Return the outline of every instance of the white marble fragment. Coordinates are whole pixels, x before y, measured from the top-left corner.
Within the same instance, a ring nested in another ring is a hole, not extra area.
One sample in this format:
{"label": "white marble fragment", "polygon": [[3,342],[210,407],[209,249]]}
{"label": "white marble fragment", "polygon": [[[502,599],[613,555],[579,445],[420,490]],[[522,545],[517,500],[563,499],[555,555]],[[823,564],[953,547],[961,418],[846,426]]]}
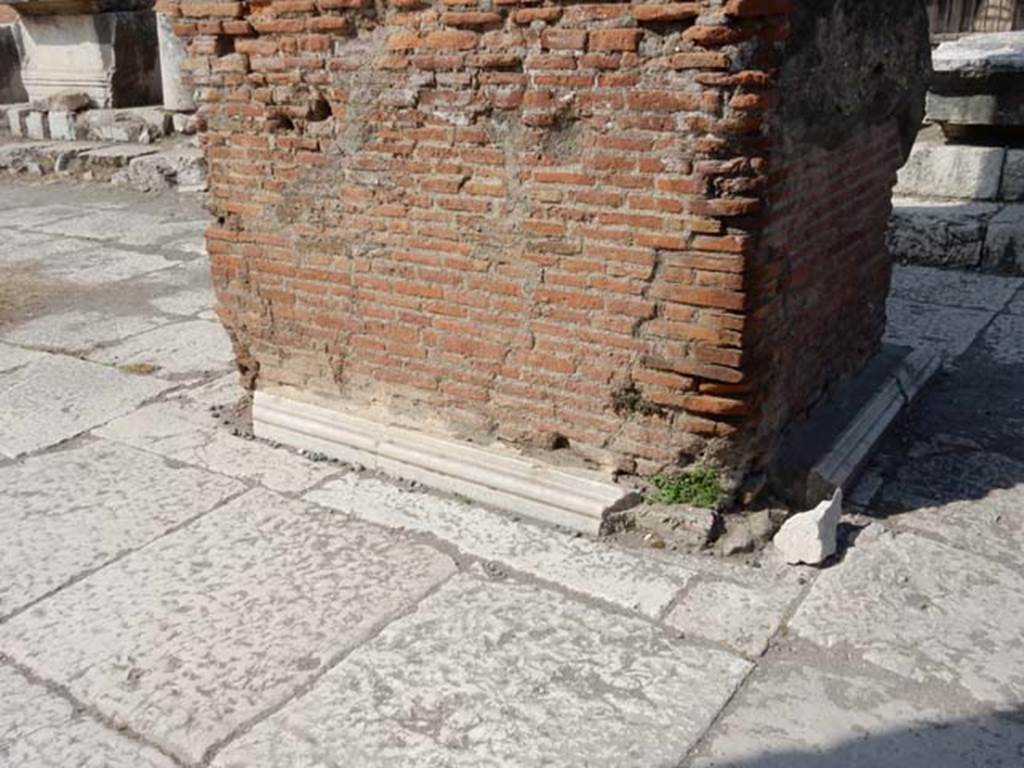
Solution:
{"label": "white marble fragment", "polygon": [[819,565],[836,553],[837,545],[836,533],[842,513],[843,489],[837,489],[831,499],[822,502],[812,510],[795,515],[788,519],[774,537],[773,543],[787,563],[794,564]]}

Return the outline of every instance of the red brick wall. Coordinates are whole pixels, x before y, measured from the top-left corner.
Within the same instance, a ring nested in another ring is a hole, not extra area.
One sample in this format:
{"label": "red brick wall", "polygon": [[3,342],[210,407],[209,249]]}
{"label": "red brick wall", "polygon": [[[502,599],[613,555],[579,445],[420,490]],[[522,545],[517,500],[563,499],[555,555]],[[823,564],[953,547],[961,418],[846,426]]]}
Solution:
{"label": "red brick wall", "polygon": [[[830,287],[815,282],[825,269],[799,242],[820,239],[802,184],[884,144],[844,148],[823,162],[812,157],[772,187],[777,202],[765,246],[759,245],[771,143],[764,115],[778,101],[775,80],[790,0],[577,4],[463,0],[393,0],[378,7],[360,0],[279,0],[249,3],[182,3],[177,32],[190,40],[193,75],[200,89],[216,225],[207,233],[222,313],[245,371],[259,389],[294,388],[348,406],[379,407],[407,423],[469,437],[536,445],[569,444],[599,462],[642,472],[703,459],[742,469],[767,444],[758,411],[769,403],[783,419],[821,389],[818,377],[848,370],[861,361],[840,345],[840,363],[816,362],[811,373],[772,380],[790,358],[763,354],[776,330],[796,345],[838,330],[836,323],[811,321]],[[864,215],[866,260],[854,233],[841,226],[820,242],[841,248],[828,268],[857,263],[879,287],[889,278],[876,259],[884,223]],[[768,296],[772,259],[793,262],[788,287],[807,296],[780,314]],[[865,329],[864,351],[877,344],[877,306],[850,322]],[[880,185],[863,191],[873,213],[882,209]],[[858,314],[853,288],[846,286],[839,306]],[[765,318],[765,332],[752,334],[750,308]],[[788,322],[810,322],[794,332]]]}
{"label": "red brick wall", "polygon": [[751,319],[748,340],[751,372],[764,371],[769,384],[758,388],[762,452],[771,451],[773,437],[791,420],[805,414],[838,378],[861,367],[878,349],[886,318],[885,305],[891,273],[891,261],[885,246],[884,232],[891,210],[891,191],[895,181],[895,170],[902,163],[900,138],[893,122],[865,129],[830,150],[803,146],[801,156],[778,157],[769,191],[770,209],[758,262],[750,266]]}

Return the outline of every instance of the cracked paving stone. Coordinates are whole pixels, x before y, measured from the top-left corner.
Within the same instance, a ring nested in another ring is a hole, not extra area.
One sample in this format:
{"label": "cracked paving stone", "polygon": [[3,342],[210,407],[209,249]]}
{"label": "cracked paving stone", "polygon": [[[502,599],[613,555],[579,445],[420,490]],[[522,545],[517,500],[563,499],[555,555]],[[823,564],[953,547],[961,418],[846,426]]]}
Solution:
{"label": "cracked paving stone", "polygon": [[886,525],[921,533],[982,556],[995,558],[1010,566],[1024,566],[1024,464],[996,453],[974,451],[958,454],[933,456],[906,463],[885,487],[882,502],[905,511],[886,516]]}
{"label": "cracked paving stone", "polygon": [[2,333],[3,340],[13,343],[43,349],[73,353],[85,352],[101,344],[118,341],[127,337],[157,328],[166,319],[126,315],[120,315],[94,311],[73,311],[59,314],[49,314],[23,322]]}
{"label": "cracked paving stone", "polygon": [[514,520],[486,509],[428,494],[410,493],[381,480],[350,474],[328,483],[305,496],[308,500],[384,526],[431,533],[473,556],[495,561],[565,587],[657,618],[696,572],[690,568],[651,559],[615,548],[607,544]]}
{"label": "cracked paving stone", "polygon": [[1012,314],[1001,314],[994,319],[979,339],[979,343],[983,348],[988,358],[998,366],[1024,366],[1024,316]]}
{"label": "cracked paving stone", "polygon": [[118,554],[141,546],[244,489],[241,483],[191,467],[173,467],[161,458],[112,442],[98,441],[82,447],[34,457],[0,469],[0,528],[3,532],[3,545],[0,549],[0,618],[44,595],[72,579],[115,558]]}
{"label": "cracked paving stone", "polygon": [[380,625],[402,613],[455,571],[454,562],[434,549],[407,541],[404,537],[256,489],[179,530],[102,569],[0,625],[0,651],[41,677],[66,686],[74,697],[187,762],[194,762],[240,727],[287,700],[335,660],[371,635]]}
{"label": "cracked paving stone", "polygon": [[150,405],[98,429],[96,434],[186,463],[200,466],[227,475],[261,483],[272,490],[289,493],[301,493],[339,471],[336,465],[316,463],[282,449],[275,449],[263,443],[241,439],[230,434],[199,403],[180,399]]}
{"label": "cracked paving stone", "polygon": [[95,361],[119,366],[137,364],[154,365],[158,367],[160,376],[196,376],[211,372],[222,372],[233,368],[235,360],[232,346],[226,332],[220,324],[203,320],[194,320],[163,326],[96,351],[88,356]]}
{"label": "cracked paving stone", "polygon": [[673,639],[641,619],[610,615],[539,587],[460,576],[423,602],[414,613],[394,623],[327,673],[312,689],[232,743],[214,761],[215,768],[312,768],[336,763],[371,768],[510,766],[515,767],[655,768],[676,766],[750,670],[750,663],[723,652],[693,647]]}
{"label": "cracked paving stone", "polygon": [[748,585],[722,580],[710,580],[703,578],[692,586],[666,619],[668,625],[684,633],[687,638],[699,638],[724,644],[734,651],[752,657],[760,656],[766,651],[769,642],[781,625],[784,615],[803,587],[793,578],[772,580],[765,573],[763,579]]}
{"label": "cracked paving stone", "polygon": [[176,263],[160,255],[96,246],[92,246],[78,250],[59,259],[47,259],[37,263],[39,270],[50,277],[84,285],[103,285],[147,274],[161,271],[174,267]]}
{"label": "cracked paving stone", "polygon": [[881,531],[877,525],[862,532],[841,563],[822,572],[789,624],[790,631],[822,648],[846,652],[915,682],[933,681],[958,686],[977,701],[994,706],[1018,706],[1024,693],[1024,574],[992,560],[914,534]]}
{"label": "cracked paving stone", "polygon": [[1007,311],[1012,314],[1019,315],[1024,315],[1024,289],[1021,289],[1009,303],[1007,306]]}
{"label": "cracked paving stone", "polygon": [[0,665],[0,764],[14,768],[174,768],[174,762],[151,747],[143,745],[107,728],[74,708],[72,704],[38,684],[30,682],[15,670]]}
{"label": "cracked paving stone", "polygon": [[0,373],[14,369],[45,357],[45,353],[21,349],[17,347],[0,343]]}
{"label": "cracked paving stone", "polygon": [[0,251],[0,264],[8,265],[30,263],[43,263],[47,260],[61,257],[75,251],[91,248],[94,244],[72,239],[65,239],[43,234],[7,228],[0,229],[0,241],[4,246]]}
{"label": "cracked paving stone", "polygon": [[12,458],[64,441],[98,425],[125,414],[170,387],[168,382],[128,374],[97,364],[64,356],[49,355],[0,376],[0,453]]}
{"label": "cracked paving stone", "polygon": [[1024,722],[987,711],[956,698],[956,691],[915,685],[877,670],[850,668],[831,657],[818,666],[803,659],[768,664],[756,670],[688,764],[692,768],[954,768],[1016,768],[1024,755]]}
{"label": "cracked paving stone", "polygon": [[34,228],[43,233],[62,236],[103,240],[115,240],[122,245],[137,246],[158,246],[164,241],[181,239],[202,232],[207,224],[206,220],[169,218],[165,215],[136,211],[125,205],[108,211],[97,210],[84,214],[79,210],[76,216],[47,223],[37,224]]}
{"label": "cracked paving stone", "polygon": [[48,205],[39,204],[14,207],[0,206],[0,226],[25,229],[50,224],[56,221],[82,216],[82,207],[75,205],[60,204]]}

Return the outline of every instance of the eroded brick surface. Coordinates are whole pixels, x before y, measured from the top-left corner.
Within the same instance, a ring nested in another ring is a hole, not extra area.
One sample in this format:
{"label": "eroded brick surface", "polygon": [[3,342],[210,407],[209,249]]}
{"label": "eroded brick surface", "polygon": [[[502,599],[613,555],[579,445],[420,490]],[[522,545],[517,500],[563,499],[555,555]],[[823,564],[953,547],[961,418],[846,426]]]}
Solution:
{"label": "eroded brick surface", "polygon": [[859,367],[879,346],[889,274],[883,239],[890,191],[908,127],[918,116],[928,39],[923,13],[911,0],[857,4],[746,0],[657,3],[538,3],[515,0],[263,0],[170,5],[178,33],[189,42],[188,68],[199,93],[216,223],[207,233],[222,316],[232,335],[240,362],[259,388],[293,387],[351,404],[379,404],[414,425],[546,446],[565,438],[582,453],[641,473],[702,457],[739,470],[766,460],[783,425],[809,407],[832,380]]}

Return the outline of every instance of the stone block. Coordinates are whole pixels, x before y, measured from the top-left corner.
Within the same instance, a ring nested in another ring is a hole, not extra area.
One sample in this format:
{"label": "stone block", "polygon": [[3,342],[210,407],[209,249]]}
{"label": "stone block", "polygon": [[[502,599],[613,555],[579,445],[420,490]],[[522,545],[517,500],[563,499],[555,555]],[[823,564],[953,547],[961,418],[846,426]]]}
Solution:
{"label": "stone block", "polygon": [[176,111],[193,111],[196,105],[191,87],[183,81],[182,65],[187,55],[184,39],[175,35],[173,30],[174,18],[158,12],[157,23],[162,80],[163,105],[168,109]]}
{"label": "stone block", "polygon": [[47,113],[48,125],[50,137],[56,140],[72,141],[77,140],[77,116],[75,112],[59,110],[55,110]]}
{"label": "stone block", "polygon": [[40,140],[50,138],[49,125],[46,112],[31,110],[25,115],[25,135],[29,138]]}
{"label": "stone block", "polygon": [[23,3],[21,23],[23,47],[22,76],[30,100],[43,100],[57,93],[72,90],[86,94],[95,105],[103,107],[127,107],[161,103],[161,88],[155,15],[151,10],[96,12],[93,6],[56,14],[31,12],[33,3]]}
{"label": "stone block", "polygon": [[184,147],[135,158],[124,171],[115,176],[114,182],[123,183],[143,191],[157,190],[175,187],[180,191],[195,192],[205,190],[207,185],[207,167],[203,152],[198,148]]}
{"label": "stone block", "polygon": [[896,198],[886,237],[887,246],[893,259],[902,263],[955,267],[976,267],[980,265],[987,223],[1000,209],[996,204],[925,200],[920,199]]}
{"label": "stone block", "polygon": [[1001,172],[1006,152],[1003,148],[960,145],[948,145],[932,142],[919,142],[914,147],[906,164],[898,173],[898,182],[895,193],[902,196],[943,197],[979,200],[995,200],[999,197]]}
{"label": "stone block", "polygon": [[23,137],[27,136],[27,129],[26,120],[30,111],[27,106],[14,106],[7,109],[6,112],[8,127],[12,135],[16,137]]}
{"label": "stone block", "polygon": [[172,120],[173,129],[175,133],[186,135],[190,135],[196,133],[198,128],[198,119],[194,114],[178,113],[173,115]]}
{"label": "stone block", "polygon": [[1001,199],[1008,202],[1024,202],[1024,149],[1011,149],[1007,151],[1003,170],[1000,194]]}
{"label": "stone block", "polygon": [[989,224],[983,251],[983,266],[988,269],[1008,272],[1016,274],[1024,274],[1024,204],[1012,204],[1006,206]]}
{"label": "stone block", "polygon": [[173,129],[171,114],[160,107],[146,107],[129,109],[96,109],[83,113],[80,118],[84,135],[97,140],[127,143],[149,143],[153,140],[170,134]]}
{"label": "stone block", "polygon": [[934,75],[927,101],[927,112],[929,119],[944,126],[976,127],[981,126],[1001,128],[1024,126],[1024,90],[1020,86],[1020,78],[1024,73],[1024,31],[969,35],[940,45],[933,54]]}

